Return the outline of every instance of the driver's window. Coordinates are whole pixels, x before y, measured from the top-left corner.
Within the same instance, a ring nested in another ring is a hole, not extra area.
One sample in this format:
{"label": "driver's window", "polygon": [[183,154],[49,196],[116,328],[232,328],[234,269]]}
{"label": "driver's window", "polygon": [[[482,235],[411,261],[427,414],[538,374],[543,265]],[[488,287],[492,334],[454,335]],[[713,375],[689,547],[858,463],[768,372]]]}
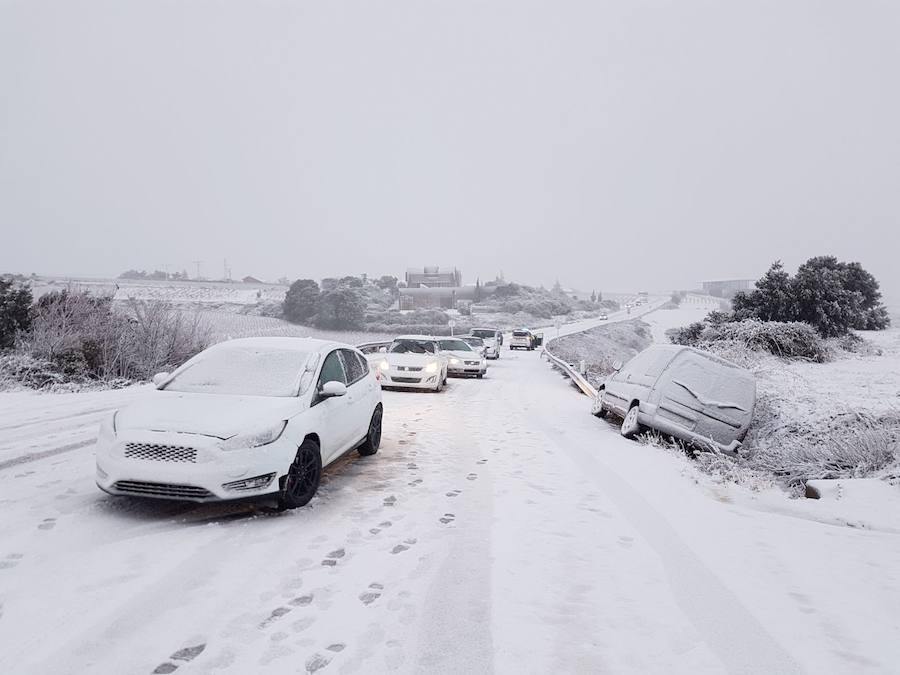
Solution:
{"label": "driver's window", "polygon": [[326,358],[322,367],[317,387],[318,389],[327,382],[336,381],[345,384],[347,382],[342,364],[337,351],[332,351]]}

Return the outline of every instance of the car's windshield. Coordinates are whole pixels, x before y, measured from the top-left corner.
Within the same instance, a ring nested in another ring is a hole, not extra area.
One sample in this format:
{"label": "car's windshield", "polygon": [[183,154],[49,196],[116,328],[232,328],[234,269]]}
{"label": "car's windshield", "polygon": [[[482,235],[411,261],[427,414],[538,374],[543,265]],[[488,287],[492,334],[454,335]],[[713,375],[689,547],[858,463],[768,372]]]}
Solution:
{"label": "car's windshield", "polygon": [[461,339],[471,346],[478,346],[476,347],[484,346],[484,340],[478,337],[465,337]]}
{"label": "car's windshield", "polygon": [[179,373],[162,388],[167,391],[230,395],[288,397],[296,394],[299,381],[310,358],[310,352],[280,349],[267,349],[248,347],[232,347],[213,350],[201,356]]}
{"label": "car's windshield", "polygon": [[471,331],[472,335],[481,338],[495,338],[496,334],[496,331],[487,329],[475,329]]}
{"label": "car's windshield", "polygon": [[446,339],[439,342],[441,350],[448,351],[472,351],[471,347],[467,343],[460,339]]}
{"label": "car's windshield", "polygon": [[399,339],[393,342],[389,350],[392,353],[411,353],[418,354],[435,353],[435,348],[434,341],[426,340]]}

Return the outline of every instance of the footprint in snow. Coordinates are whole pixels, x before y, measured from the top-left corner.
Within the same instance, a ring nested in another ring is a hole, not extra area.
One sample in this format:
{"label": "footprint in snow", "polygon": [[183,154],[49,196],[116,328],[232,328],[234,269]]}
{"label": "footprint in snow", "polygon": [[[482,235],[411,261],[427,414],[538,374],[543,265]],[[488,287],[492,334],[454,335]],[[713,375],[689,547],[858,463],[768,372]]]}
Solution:
{"label": "footprint in snow", "polygon": [[376,582],[374,582],[369,585],[369,589],[361,594],[360,594],[359,598],[362,603],[367,606],[371,604],[376,600],[382,596],[383,585]]}
{"label": "footprint in snow", "polygon": [[344,650],[346,646],[344,643],[334,643],[326,647],[327,650],[336,653],[338,653]]}
{"label": "footprint in snow", "polygon": [[313,594],[308,594],[296,597],[291,600],[287,603],[295,607],[309,606],[314,598]]}
{"label": "footprint in snow", "polygon": [[170,662],[165,662],[159,665],[152,671],[154,675],[162,675],[174,672],[179,666],[191,661],[205,650],[206,644],[183,648],[170,655]]}
{"label": "footprint in snow", "polygon": [[418,467],[416,463],[412,462],[407,464],[407,468],[411,470],[415,470],[419,468]]}
{"label": "footprint in snow", "polygon": [[414,538],[405,539],[404,542],[395,546],[390,553],[397,554],[409,550],[410,546],[414,545],[418,540]]}
{"label": "footprint in snow", "polygon": [[330,659],[317,653],[308,659],[305,665],[307,673],[314,673],[326,667],[330,663]]}
{"label": "footprint in snow", "polygon": [[386,506],[392,506],[396,503],[397,499],[394,495],[384,498],[383,503]]}
{"label": "footprint in snow", "polygon": [[486,463],[487,463],[488,460],[486,459],[482,459],[477,461],[477,464],[482,465]]}
{"label": "footprint in snow", "polygon": [[259,628],[263,629],[267,627],[277,620],[290,612],[292,608],[283,606],[275,609],[271,612],[270,616],[263,621],[259,624]]}
{"label": "footprint in snow", "polygon": [[43,530],[49,530],[56,526],[56,518],[45,518],[42,523],[38,525],[38,529]]}
{"label": "footprint in snow", "polygon": [[320,563],[324,566],[333,566],[337,565],[338,560],[345,556],[345,550],[342,548],[340,548],[328,554],[328,556]]}
{"label": "footprint in snow", "polygon": [[454,490],[450,492],[445,493],[447,497],[455,497],[462,493],[461,492],[460,490]]}
{"label": "footprint in snow", "polygon": [[466,476],[467,480],[473,481],[477,479],[478,475],[475,473],[470,473]]}
{"label": "footprint in snow", "polygon": [[19,561],[24,557],[23,554],[18,553],[8,554],[5,560],[0,560],[0,569],[7,569],[12,568],[18,565]]}
{"label": "footprint in snow", "polygon": [[456,516],[452,513],[445,513],[444,516],[439,519],[440,522],[444,524],[448,524],[454,521]]}
{"label": "footprint in snow", "polygon": [[408,485],[413,487],[423,483],[423,479],[419,478],[414,480],[409,483],[408,484]]}

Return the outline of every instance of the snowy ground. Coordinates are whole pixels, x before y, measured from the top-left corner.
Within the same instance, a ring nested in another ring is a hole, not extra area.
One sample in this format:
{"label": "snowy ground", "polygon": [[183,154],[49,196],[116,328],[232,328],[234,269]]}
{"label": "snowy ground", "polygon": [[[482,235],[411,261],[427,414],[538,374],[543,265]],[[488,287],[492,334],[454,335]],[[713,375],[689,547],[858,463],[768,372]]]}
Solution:
{"label": "snowy ground", "polygon": [[70,395],[0,394],[0,673],[148,673],[260,673],[267,672],[404,673],[683,672],[698,673],[893,672],[899,660],[900,537],[894,532],[838,526],[778,512],[762,497],[700,477],[683,457],[623,440],[610,425],[587,414],[590,405],[534,352],[505,352],[484,380],[454,381],[442,395],[385,392],[385,439],[374,458],[348,457],[329,468],[319,495],[307,508],[277,515],[251,506],[200,506],[107,497],[95,488],[91,440],[101,411],[143,395],[145,389]]}

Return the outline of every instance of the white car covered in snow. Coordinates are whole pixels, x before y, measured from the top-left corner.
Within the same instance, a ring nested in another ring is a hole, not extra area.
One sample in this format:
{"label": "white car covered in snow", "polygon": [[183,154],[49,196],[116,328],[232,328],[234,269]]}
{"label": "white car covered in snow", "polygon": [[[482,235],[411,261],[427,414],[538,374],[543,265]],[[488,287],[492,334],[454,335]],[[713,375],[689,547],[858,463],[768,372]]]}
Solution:
{"label": "white car covered in snow", "polygon": [[503,335],[501,331],[493,328],[475,328],[470,331],[470,336],[483,339],[485,347],[485,354],[487,358],[494,360],[500,358],[500,348],[503,343]]}
{"label": "white car covered in snow", "polygon": [[275,497],[283,508],[303,506],[314,496],[324,467],[354,448],[362,455],[372,455],[379,449],[383,413],[380,387],[363,354],[351,346],[327,341],[295,338],[252,338],[223,342],[207,349],[170,374],[162,373],[153,378],[158,388],[141,401],[110,416],[101,426],[96,448],[96,483],[110,494],[198,501]]}
{"label": "white car covered in snow", "polygon": [[447,382],[449,359],[439,351],[438,338],[421,335],[408,335],[395,338],[385,351],[368,357],[376,366],[383,387],[441,391]]}
{"label": "white car covered in snow", "polygon": [[481,352],[476,350],[461,338],[440,338],[439,345],[441,352],[449,358],[448,374],[459,376],[474,376],[482,379],[487,370],[487,359]]}

